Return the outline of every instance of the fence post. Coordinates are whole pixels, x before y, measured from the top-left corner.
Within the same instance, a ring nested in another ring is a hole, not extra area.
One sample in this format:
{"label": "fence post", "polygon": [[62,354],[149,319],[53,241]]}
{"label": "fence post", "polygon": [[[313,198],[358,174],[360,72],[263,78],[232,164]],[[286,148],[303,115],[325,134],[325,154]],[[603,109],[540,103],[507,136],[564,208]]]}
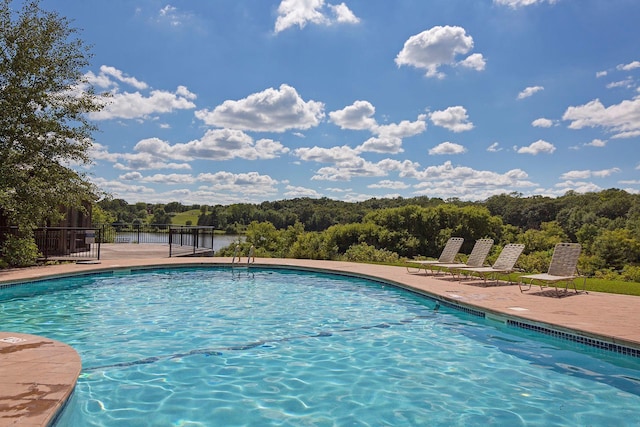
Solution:
{"label": "fence post", "polygon": [[98,247],[97,250],[97,259],[100,260],[100,257],[101,243],[103,239],[104,231],[104,223],[102,226],[102,231],[101,229],[97,229],[98,234],[99,234],[97,242]]}

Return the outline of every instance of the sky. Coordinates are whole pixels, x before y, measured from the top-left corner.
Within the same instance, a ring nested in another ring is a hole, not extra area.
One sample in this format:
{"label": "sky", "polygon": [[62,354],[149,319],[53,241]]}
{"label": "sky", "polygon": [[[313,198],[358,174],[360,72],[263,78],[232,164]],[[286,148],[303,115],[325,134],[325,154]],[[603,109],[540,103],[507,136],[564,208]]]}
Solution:
{"label": "sky", "polygon": [[104,110],[89,117],[98,127],[91,152],[93,162],[80,170],[104,192],[128,202],[207,204],[255,203],[303,197],[356,201],[378,198],[425,196],[435,198],[481,201],[495,194],[512,193],[558,197],[569,191],[588,192],[614,188],[640,193],[640,0],[343,0],[41,0],[41,7],[67,17],[94,54],[85,75],[96,91],[112,94]]}

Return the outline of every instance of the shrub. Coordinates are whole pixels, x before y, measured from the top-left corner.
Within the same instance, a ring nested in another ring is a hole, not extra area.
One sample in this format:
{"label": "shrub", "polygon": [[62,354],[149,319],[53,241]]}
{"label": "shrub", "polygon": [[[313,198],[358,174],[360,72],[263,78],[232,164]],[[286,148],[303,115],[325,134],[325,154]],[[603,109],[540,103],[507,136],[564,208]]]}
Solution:
{"label": "shrub", "polygon": [[398,254],[384,249],[377,249],[373,246],[364,243],[360,243],[349,247],[345,253],[341,258],[346,261],[357,262],[368,262],[391,263],[396,263],[400,260]]}
{"label": "shrub", "polygon": [[21,267],[35,265],[37,258],[41,256],[41,255],[35,242],[32,237],[20,237],[12,235],[8,235],[0,250],[2,258],[8,266],[17,267]]}

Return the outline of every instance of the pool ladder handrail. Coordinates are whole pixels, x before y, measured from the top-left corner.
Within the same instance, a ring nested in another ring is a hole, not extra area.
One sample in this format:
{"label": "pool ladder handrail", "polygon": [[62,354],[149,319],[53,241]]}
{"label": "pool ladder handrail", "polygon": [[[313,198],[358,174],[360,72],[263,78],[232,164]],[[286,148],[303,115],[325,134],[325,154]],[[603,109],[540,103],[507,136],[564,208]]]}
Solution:
{"label": "pool ladder handrail", "polygon": [[[247,266],[254,263],[255,261],[255,247],[256,246],[252,245],[251,246],[248,253],[247,260]],[[236,257],[238,263],[241,263],[241,253],[240,255],[241,248],[239,244],[235,247],[232,261],[232,265],[236,263]]]}

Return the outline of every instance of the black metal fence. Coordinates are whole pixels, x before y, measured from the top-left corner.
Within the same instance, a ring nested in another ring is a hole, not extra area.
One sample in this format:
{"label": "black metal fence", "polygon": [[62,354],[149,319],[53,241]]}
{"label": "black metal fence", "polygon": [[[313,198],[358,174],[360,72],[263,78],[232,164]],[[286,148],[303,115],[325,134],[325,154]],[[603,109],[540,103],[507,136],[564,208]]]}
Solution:
{"label": "black metal fence", "polygon": [[214,227],[200,226],[171,226],[169,229],[169,256],[201,255],[208,254],[213,255],[214,251]]}
{"label": "black metal fence", "polygon": [[215,228],[206,226],[185,226],[142,224],[125,224],[117,223],[115,224],[103,225],[99,227],[101,231],[102,243],[109,243],[124,244],[128,243],[143,244],[167,244],[169,248],[169,256],[176,256],[213,254],[214,249],[213,245]]}
{"label": "black metal fence", "polygon": [[[165,244],[169,246],[169,256],[208,255],[214,255],[214,227],[196,226],[161,226],[138,224],[116,224],[85,228],[61,227],[45,227],[34,230],[35,242],[44,260],[100,260],[101,245],[107,243]],[[3,236],[9,234],[16,235],[18,231],[17,227],[0,227],[0,242],[4,240]]]}
{"label": "black metal fence", "polygon": [[[54,259],[65,260],[83,260],[100,259],[101,230],[98,228],[56,227],[43,227],[34,230],[34,236],[35,242],[42,257],[46,260]],[[4,240],[3,236],[8,234],[13,235],[17,235],[18,231],[17,227],[2,227],[0,230],[0,241]]]}

